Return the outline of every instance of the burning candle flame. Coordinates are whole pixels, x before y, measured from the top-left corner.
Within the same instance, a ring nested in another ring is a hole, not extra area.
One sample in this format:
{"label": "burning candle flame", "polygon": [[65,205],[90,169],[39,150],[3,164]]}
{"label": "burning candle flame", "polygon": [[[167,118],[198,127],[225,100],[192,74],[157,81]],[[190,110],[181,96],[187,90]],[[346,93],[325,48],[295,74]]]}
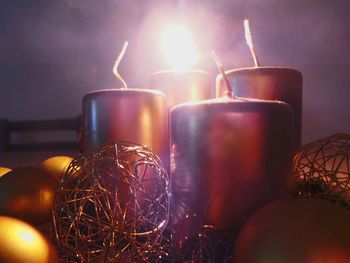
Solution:
{"label": "burning candle flame", "polygon": [[182,25],[171,25],[167,27],[164,27],[161,32],[161,36],[160,47],[169,65],[176,70],[183,70],[193,65],[197,60],[199,56],[195,46],[194,40],[191,33],[188,28]]}

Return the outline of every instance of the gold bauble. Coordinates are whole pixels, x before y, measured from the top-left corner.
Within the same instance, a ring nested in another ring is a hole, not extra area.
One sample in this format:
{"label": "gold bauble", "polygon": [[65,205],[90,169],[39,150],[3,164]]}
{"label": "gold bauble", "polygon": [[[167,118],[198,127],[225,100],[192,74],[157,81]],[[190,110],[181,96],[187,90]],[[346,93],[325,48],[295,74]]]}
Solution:
{"label": "gold bauble", "polygon": [[55,193],[58,186],[58,183],[56,179],[44,170],[38,167],[19,167],[21,168],[16,168],[6,174],[0,178],[0,214],[15,217],[23,220],[32,224],[40,224],[50,220],[51,218],[51,213],[52,205]]}
{"label": "gold bauble", "polygon": [[68,156],[55,156],[47,159],[40,163],[39,166],[41,168],[52,175],[53,176],[60,182],[67,169],[70,163],[72,162],[73,158]]}
{"label": "gold bauble", "polygon": [[11,171],[12,169],[5,167],[0,167],[0,177],[1,177],[5,174]]}
{"label": "gold bauble", "polygon": [[263,207],[248,220],[242,230],[237,240],[235,250],[234,263],[258,263],[262,262],[285,263],[318,263],[322,262],[343,263],[350,263],[350,213],[346,210],[325,202],[317,200],[299,199],[288,199],[271,203]]}
{"label": "gold bauble", "polygon": [[28,224],[17,219],[5,216],[0,216],[0,262],[5,263],[45,263],[54,263],[58,262],[57,254],[52,244],[48,240],[44,238],[42,234],[33,227]]}

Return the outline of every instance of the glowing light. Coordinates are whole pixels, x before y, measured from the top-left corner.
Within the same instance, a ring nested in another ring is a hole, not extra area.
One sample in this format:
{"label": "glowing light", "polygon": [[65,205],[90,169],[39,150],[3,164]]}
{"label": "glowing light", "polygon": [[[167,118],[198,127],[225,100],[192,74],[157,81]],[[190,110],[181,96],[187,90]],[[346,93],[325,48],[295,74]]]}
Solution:
{"label": "glowing light", "polygon": [[35,242],[37,238],[34,234],[35,233],[30,232],[26,229],[22,229],[18,231],[18,233],[21,239],[29,244]]}
{"label": "glowing light", "polygon": [[46,204],[51,204],[53,202],[54,196],[53,192],[49,189],[47,189],[43,188],[42,190],[41,188],[40,195],[40,199],[41,203]]}
{"label": "glowing light", "polygon": [[168,64],[173,68],[177,70],[182,70],[191,66],[195,63],[198,58],[198,54],[195,45],[194,40],[190,31],[185,26],[181,25],[171,25],[163,28],[161,32],[160,48],[164,54]]}
{"label": "glowing light", "polygon": [[23,222],[16,219],[4,216],[0,216],[0,234],[1,238],[0,243],[0,262],[42,262],[40,263],[48,262],[57,262],[55,258],[49,258],[50,255],[54,256],[50,251],[50,247],[48,242],[44,238],[38,231],[29,225]]}

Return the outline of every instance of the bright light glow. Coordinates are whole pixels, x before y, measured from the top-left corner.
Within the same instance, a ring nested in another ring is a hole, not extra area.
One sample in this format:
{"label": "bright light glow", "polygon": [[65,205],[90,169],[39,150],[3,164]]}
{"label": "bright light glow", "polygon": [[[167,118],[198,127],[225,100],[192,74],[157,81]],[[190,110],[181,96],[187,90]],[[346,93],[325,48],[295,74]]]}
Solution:
{"label": "bright light glow", "polygon": [[185,26],[181,25],[171,25],[163,28],[161,32],[161,36],[160,47],[169,65],[176,70],[183,70],[191,66],[195,63],[198,58],[198,54],[195,45],[191,32]]}
{"label": "bright light glow", "polygon": [[19,236],[23,239],[23,241],[27,242],[29,244],[33,243],[34,242],[35,242],[38,237],[36,236],[35,235],[35,234],[31,232],[26,229],[22,229],[18,231]]}

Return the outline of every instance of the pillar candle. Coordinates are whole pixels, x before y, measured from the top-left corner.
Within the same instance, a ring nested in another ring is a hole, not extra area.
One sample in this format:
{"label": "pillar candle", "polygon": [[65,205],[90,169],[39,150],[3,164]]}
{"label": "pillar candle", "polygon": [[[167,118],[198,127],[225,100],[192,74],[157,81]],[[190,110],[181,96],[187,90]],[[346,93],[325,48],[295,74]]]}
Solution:
{"label": "pillar candle", "polygon": [[[269,100],[279,100],[288,103],[293,109],[295,117],[295,133],[294,152],[301,146],[302,134],[302,74],[298,71],[290,68],[272,67],[262,67],[253,67],[236,69],[225,71],[233,93],[234,94],[239,97],[264,99]],[[216,82],[216,96],[219,97],[226,93],[226,87],[222,84],[221,75],[218,75]]]}
{"label": "pillar candle", "polygon": [[91,92],[84,96],[83,101],[83,146],[84,150],[89,151],[106,144],[120,140],[148,146],[160,157],[165,167],[169,167],[169,147],[168,114],[164,94],[159,91],[131,89],[112,89],[110,90],[102,90]]}
{"label": "pillar candle", "polygon": [[212,85],[212,80],[208,72],[193,69],[193,70],[188,69],[183,71],[169,70],[159,71],[152,74],[150,82],[150,88],[153,89],[162,91],[166,96],[168,107],[170,109],[179,103],[209,99],[214,97],[215,89]]}
{"label": "pillar candle", "polygon": [[242,99],[222,98],[192,103],[185,103],[174,107],[171,113],[171,169],[172,193],[171,222],[178,231],[177,238],[182,239],[190,236],[202,225],[212,225],[218,229],[235,233],[254,211],[265,203],[282,197],[286,195],[293,137],[293,116],[291,108],[285,102]]}

